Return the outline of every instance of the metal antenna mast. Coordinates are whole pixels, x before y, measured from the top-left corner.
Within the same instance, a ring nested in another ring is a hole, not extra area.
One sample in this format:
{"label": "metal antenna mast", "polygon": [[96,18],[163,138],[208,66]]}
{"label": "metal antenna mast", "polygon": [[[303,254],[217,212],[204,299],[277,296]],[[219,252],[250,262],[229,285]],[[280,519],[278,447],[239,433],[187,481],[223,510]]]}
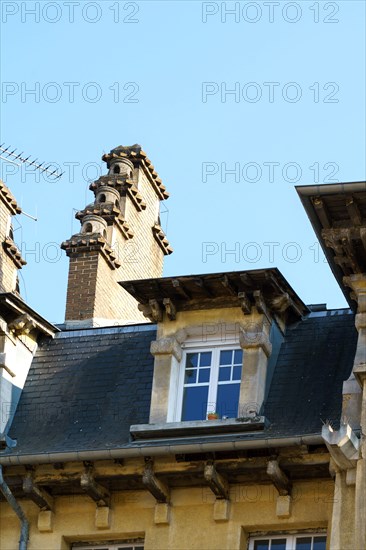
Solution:
{"label": "metal antenna mast", "polygon": [[[35,170],[37,169],[42,172],[46,173],[50,176],[54,176],[55,179],[60,179],[64,172],[59,173],[58,169],[51,171],[50,166],[51,168],[52,164],[48,164],[48,166],[43,166],[46,164],[45,162],[39,163],[37,158],[32,161],[30,160],[31,154],[26,159],[23,155],[23,152],[17,155],[16,152],[16,148],[9,152],[10,146],[5,148],[4,143],[0,145],[0,158],[6,161],[10,162],[19,166],[23,163],[29,166],[33,166]],[[6,157],[3,155],[7,155]]]}

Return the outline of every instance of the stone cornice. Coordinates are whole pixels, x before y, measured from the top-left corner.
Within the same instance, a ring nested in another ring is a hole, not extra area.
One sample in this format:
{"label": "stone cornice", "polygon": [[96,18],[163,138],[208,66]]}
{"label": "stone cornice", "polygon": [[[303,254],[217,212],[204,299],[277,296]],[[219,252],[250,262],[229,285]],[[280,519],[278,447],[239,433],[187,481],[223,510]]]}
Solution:
{"label": "stone cornice", "polygon": [[89,205],[83,210],[76,212],[75,218],[81,221],[82,224],[83,218],[87,215],[96,215],[102,217],[106,221],[108,225],[116,224],[125,238],[129,239],[133,238],[134,234],[129,225],[125,219],[122,215],[120,209],[111,202],[107,203],[93,204]]}
{"label": "stone cornice", "polygon": [[156,193],[161,200],[165,200],[170,196],[162,182],[152,163],[140,146],[136,144],[130,147],[125,147],[121,146],[114,148],[110,153],[102,155],[102,160],[106,162],[109,169],[111,164],[114,160],[126,158],[130,160],[136,168],[137,167],[141,166],[148,177]]}
{"label": "stone cornice", "polygon": [[246,331],[243,330],[240,334],[239,341],[240,347],[245,350],[261,348],[268,358],[271,354],[272,350],[272,345],[267,334],[263,331],[248,330]]}
{"label": "stone cornice", "polygon": [[18,205],[14,197],[10,191],[2,181],[0,179],[0,198],[6,206],[12,215],[19,214],[21,213],[21,209]]}
{"label": "stone cornice", "polygon": [[20,250],[18,248],[10,237],[6,237],[3,243],[3,247],[6,253],[12,260],[15,266],[19,269],[21,269],[27,262],[22,258]]}
{"label": "stone cornice", "polygon": [[169,255],[173,252],[173,248],[170,245],[168,240],[164,232],[159,224],[155,224],[152,228],[152,231],[155,239],[159,245],[165,255]]}
{"label": "stone cornice", "polygon": [[182,349],[180,345],[177,340],[173,337],[169,337],[167,338],[161,338],[158,340],[151,342],[150,350],[151,354],[155,356],[160,355],[173,355],[179,362],[182,357]]}
{"label": "stone cornice", "polygon": [[249,271],[195,275],[149,279],[130,281],[123,281],[119,283],[139,302],[141,311],[156,322],[161,322],[164,310],[170,320],[174,320],[178,312],[183,311],[230,308],[240,308],[245,318],[256,312],[265,316],[270,323],[274,317],[283,327],[288,323],[300,319],[308,312],[308,308],[304,305],[277,269],[263,269]]}
{"label": "stone cornice", "polygon": [[126,195],[130,198],[135,207],[139,211],[146,210],[146,204],[143,199],[138,189],[133,181],[124,176],[118,175],[109,174],[101,177],[90,185],[89,188],[91,190],[96,194],[98,190],[101,186],[109,186],[115,189],[119,192],[121,196]]}
{"label": "stone cornice", "polygon": [[87,253],[89,254],[93,252],[101,253],[108,264],[112,269],[118,269],[121,265],[115,253],[102,235],[98,233],[93,233],[89,234],[77,234],[71,237],[69,240],[65,241],[61,244],[61,248],[66,251],[67,257],[76,257],[83,253]]}
{"label": "stone cornice", "polygon": [[125,193],[126,189],[125,183],[127,178],[120,175],[109,174],[100,177],[95,181],[90,184],[89,189],[94,192],[95,196],[98,191],[100,187],[107,186],[111,187],[115,189],[119,192],[121,196]]}

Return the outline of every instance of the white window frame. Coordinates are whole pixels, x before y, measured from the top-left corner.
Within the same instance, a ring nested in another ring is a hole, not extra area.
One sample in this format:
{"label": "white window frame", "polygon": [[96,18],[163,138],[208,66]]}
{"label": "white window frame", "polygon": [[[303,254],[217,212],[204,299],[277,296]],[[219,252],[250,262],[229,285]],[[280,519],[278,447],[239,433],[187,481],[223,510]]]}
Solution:
{"label": "white window frame", "polygon": [[[207,352],[212,352],[212,357],[211,370],[208,395],[208,403],[206,413],[206,417],[208,412],[214,411],[216,406],[216,398],[218,385],[219,361],[220,351],[233,349],[240,350],[241,348],[237,339],[228,339],[222,342],[222,340],[212,339],[208,340],[203,345],[202,341],[193,340],[184,342],[182,345],[183,352],[181,361],[176,366],[177,376],[173,378],[169,394],[172,397],[169,404],[168,421],[175,422],[180,422],[182,413],[185,374],[186,358],[188,353]],[[236,380],[230,383],[238,383]],[[242,368],[242,377],[243,375],[243,366]],[[208,385],[204,383],[201,385]]]}
{"label": "white window frame", "polygon": [[[254,543],[258,541],[265,540],[270,540],[270,541],[282,539],[286,539],[286,550],[296,550],[296,538],[311,537],[312,539],[312,549],[313,547],[313,537],[323,537],[327,538],[327,534],[325,531],[315,532],[304,532],[298,532],[294,534],[289,534],[283,533],[279,535],[273,535],[271,534],[258,536],[254,536],[249,538],[249,545],[248,550],[254,550]],[[271,544],[269,549],[271,549]]]}

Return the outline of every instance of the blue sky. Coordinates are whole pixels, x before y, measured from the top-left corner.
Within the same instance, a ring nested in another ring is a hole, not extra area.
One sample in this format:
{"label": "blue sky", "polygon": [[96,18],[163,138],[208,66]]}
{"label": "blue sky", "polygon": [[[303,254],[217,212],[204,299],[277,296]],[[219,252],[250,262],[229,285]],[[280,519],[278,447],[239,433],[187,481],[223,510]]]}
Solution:
{"label": "blue sky", "polygon": [[2,2],[1,107],[1,141],[42,161],[56,162],[66,173],[56,181],[1,162],[1,176],[14,193],[25,212],[37,217],[37,223],[21,214],[14,223],[15,238],[29,264],[22,269],[21,290],[28,303],[52,322],[63,322],[69,261],[57,246],[78,230],[79,224],[72,215],[93,200],[88,183],[105,171],[99,157],[114,146],[140,143],[149,156],[171,195],[163,221],[175,253],[166,259],[164,275],[278,267],[305,303],[327,302],[328,307],[341,307],[346,303],[318,247],[316,238],[293,186],[336,181],[357,181],[365,179],[365,3],[361,1],[317,2],[228,2],[168,1],[111,2]]}

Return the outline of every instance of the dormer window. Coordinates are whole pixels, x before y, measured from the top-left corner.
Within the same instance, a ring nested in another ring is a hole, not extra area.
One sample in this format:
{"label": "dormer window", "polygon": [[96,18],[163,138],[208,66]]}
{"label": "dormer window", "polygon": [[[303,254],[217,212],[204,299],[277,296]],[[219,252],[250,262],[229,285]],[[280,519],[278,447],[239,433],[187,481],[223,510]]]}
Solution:
{"label": "dormer window", "polygon": [[217,413],[219,418],[234,418],[238,417],[239,397],[242,371],[243,351],[238,347],[232,346],[214,346],[209,349],[190,346],[184,351],[180,365],[178,394],[176,404],[174,417],[175,421],[183,421],[206,420],[210,413]]}

